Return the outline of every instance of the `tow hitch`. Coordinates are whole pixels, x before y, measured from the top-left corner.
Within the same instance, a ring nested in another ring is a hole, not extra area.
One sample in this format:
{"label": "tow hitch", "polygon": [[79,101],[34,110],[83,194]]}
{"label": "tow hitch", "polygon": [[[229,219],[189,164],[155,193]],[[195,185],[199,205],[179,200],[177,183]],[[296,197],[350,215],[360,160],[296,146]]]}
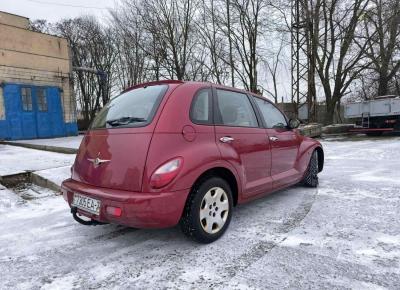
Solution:
{"label": "tow hitch", "polygon": [[73,216],[74,219],[79,223],[83,225],[90,226],[103,225],[106,223],[99,222],[95,220],[91,219],[92,220],[85,220],[79,217],[77,213],[77,207],[71,207],[71,212]]}

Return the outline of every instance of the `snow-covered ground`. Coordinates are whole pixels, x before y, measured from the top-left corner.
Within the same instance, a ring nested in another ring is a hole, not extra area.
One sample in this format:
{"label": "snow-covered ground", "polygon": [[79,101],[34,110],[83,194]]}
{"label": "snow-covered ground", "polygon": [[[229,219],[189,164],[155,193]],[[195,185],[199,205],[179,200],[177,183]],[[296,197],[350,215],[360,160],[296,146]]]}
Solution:
{"label": "snow-covered ground", "polygon": [[72,218],[65,202],[60,196],[52,196],[20,202],[8,189],[0,189],[0,254],[1,288],[20,289],[42,289],[101,288],[105,289],[138,288],[241,288],[278,289],[285,288],[296,289],[311,288],[400,289],[400,283],[400,137],[356,140],[335,140],[323,141],[326,157],[325,169],[320,175],[320,185],[318,190],[296,186],[242,206],[235,209],[230,227],[224,236],[214,244],[200,245],[187,240],[177,228],[158,230],[137,230],[114,225],[86,227],[76,223]]}
{"label": "snow-covered ground", "polygon": [[64,154],[31,149],[7,145],[0,145],[0,176],[10,175],[30,171],[42,170],[51,168],[60,167],[71,166],[75,159],[75,154]]}
{"label": "snow-covered ground", "polygon": [[71,177],[71,164],[67,166],[54,168],[42,170],[40,171],[36,171],[35,174],[41,176],[41,177],[50,181],[58,185],[62,185],[60,184],[66,179]]}
{"label": "snow-covered ground", "polygon": [[81,142],[84,136],[85,135],[77,135],[79,136],[62,137],[58,138],[42,139],[22,140],[15,141],[15,142],[20,143],[32,144],[37,145],[42,145],[60,147],[78,149]]}

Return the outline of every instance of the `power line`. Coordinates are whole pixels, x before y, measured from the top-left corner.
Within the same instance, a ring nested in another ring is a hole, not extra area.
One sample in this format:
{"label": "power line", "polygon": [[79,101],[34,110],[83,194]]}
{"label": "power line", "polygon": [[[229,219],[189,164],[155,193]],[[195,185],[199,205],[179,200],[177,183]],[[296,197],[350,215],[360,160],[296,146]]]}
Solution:
{"label": "power line", "polygon": [[110,8],[99,7],[91,6],[89,6],[74,5],[70,4],[58,3],[44,1],[34,0],[26,0],[28,1],[36,3],[50,5],[58,6],[69,7],[78,8],[95,9],[106,10]]}

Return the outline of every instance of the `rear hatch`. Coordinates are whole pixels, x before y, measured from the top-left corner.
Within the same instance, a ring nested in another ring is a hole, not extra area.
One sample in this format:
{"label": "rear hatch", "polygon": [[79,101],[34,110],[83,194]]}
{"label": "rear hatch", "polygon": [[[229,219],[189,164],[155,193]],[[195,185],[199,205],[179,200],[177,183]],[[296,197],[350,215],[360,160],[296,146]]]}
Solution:
{"label": "rear hatch", "polygon": [[95,186],[116,189],[134,191],[141,191],[142,178],[148,150],[158,115],[157,111],[168,90],[168,84],[158,84],[134,89],[126,92],[113,99],[98,113],[80,146],[74,166],[72,177],[75,180]]}

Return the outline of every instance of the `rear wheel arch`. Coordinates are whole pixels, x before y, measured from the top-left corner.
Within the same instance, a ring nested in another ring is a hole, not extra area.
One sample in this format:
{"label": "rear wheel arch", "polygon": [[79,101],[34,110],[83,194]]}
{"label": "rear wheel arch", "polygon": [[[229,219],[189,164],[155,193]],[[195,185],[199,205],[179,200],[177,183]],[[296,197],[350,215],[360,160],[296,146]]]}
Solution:
{"label": "rear wheel arch", "polygon": [[193,184],[191,191],[198,186],[203,182],[209,178],[212,177],[219,177],[223,179],[228,183],[230,187],[232,192],[233,202],[234,206],[236,206],[238,202],[239,192],[238,182],[236,177],[232,172],[231,170],[226,168],[227,167],[213,167],[203,172],[196,180]]}

